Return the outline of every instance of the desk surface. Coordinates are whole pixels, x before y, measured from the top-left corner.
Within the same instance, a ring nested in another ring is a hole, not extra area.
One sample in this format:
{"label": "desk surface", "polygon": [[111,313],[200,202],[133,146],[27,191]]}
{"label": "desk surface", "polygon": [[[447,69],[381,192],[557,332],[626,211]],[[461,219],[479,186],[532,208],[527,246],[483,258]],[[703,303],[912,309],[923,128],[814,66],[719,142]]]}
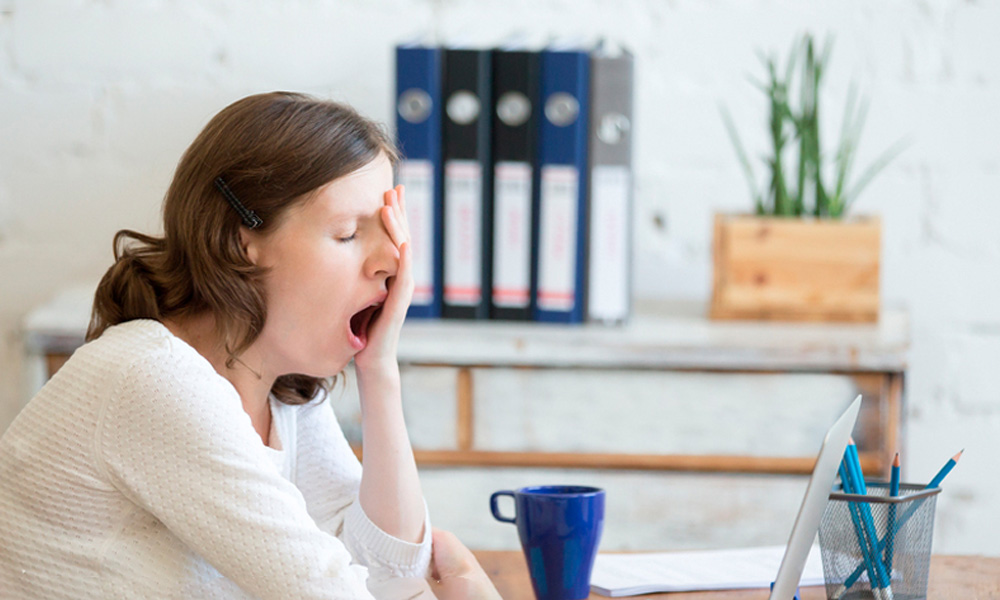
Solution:
{"label": "desk surface", "polygon": [[[988,558],[972,556],[932,556],[928,598],[949,600],[954,599],[970,600],[1000,598],[1000,558]],[[475,551],[476,556],[497,587],[504,600],[533,600],[527,568],[522,554],[517,551]],[[636,600],[647,599],[672,600],[708,600],[714,598],[729,600],[762,600],[768,596],[765,590],[751,590],[675,593],[628,597]],[[825,600],[825,587],[806,587],[801,590],[803,600]],[[607,597],[591,593],[590,600],[599,600]]]}

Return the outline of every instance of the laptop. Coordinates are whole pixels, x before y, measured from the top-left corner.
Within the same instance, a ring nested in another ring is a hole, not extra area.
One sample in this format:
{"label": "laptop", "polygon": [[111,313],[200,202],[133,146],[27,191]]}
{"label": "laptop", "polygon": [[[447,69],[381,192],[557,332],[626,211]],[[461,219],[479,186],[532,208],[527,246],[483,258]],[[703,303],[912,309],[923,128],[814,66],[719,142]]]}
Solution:
{"label": "laptop", "polygon": [[862,400],[860,394],[828,431],[824,439],[795,522],[770,595],[770,600],[792,600],[795,596],[804,566],[816,535],[845,450],[859,413]]}

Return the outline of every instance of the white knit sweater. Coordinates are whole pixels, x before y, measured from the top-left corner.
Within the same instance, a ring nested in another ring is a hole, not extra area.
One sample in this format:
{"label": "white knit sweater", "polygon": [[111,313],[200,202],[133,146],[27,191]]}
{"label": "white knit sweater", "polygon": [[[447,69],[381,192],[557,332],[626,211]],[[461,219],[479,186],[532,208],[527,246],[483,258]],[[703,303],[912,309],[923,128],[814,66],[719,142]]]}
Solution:
{"label": "white knit sweater", "polygon": [[426,519],[424,542],[415,545],[387,535],[368,519],[357,500],[362,469],[339,428],[328,403],[291,406],[272,401],[271,448],[261,443],[235,389],[198,353],[156,321],[137,320],[107,329],[99,339],[80,348],[25,408],[0,439],[0,598],[295,598],[391,598],[433,597],[422,582],[430,560],[430,519]]}

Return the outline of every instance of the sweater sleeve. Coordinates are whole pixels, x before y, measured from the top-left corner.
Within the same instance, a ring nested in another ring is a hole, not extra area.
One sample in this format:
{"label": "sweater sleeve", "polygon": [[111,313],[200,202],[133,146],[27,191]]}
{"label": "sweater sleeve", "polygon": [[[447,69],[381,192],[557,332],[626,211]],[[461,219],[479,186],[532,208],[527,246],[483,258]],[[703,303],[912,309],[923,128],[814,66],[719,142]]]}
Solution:
{"label": "sweater sleeve", "polygon": [[390,587],[390,580],[409,579],[423,581],[428,571],[431,555],[431,526],[425,503],[424,539],[419,543],[411,543],[389,535],[370,520],[364,511],[358,498],[362,470],[359,462],[349,445],[327,400],[301,407],[297,421],[297,435],[296,482],[305,499],[309,512],[324,531],[340,536],[355,558],[370,569],[369,588],[373,591]]}
{"label": "sweater sleeve", "polygon": [[352,564],[351,554],[339,539],[320,530],[308,513],[301,493],[270,461],[233,387],[208,367],[198,368],[174,352],[139,358],[113,388],[101,412],[95,452],[111,483],[141,508],[153,515],[179,540],[247,592],[259,598],[348,599],[370,599],[364,567]]}

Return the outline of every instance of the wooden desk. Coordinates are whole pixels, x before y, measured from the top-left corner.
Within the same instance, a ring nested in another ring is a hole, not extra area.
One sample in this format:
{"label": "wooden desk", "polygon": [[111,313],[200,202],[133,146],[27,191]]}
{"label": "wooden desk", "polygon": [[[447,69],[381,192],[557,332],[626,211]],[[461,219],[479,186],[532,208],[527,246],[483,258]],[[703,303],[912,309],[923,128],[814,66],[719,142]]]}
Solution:
{"label": "wooden desk", "polygon": [[[1000,558],[990,558],[974,556],[932,556],[928,600],[971,600],[1000,598]],[[534,600],[525,560],[519,551],[476,551],[474,553],[499,590],[504,600]],[[646,599],[673,600],[707,600],[716,598],[728,600],[760,600],[768,598],[766,589],[678,593],[635,596],[628,597],[638,600]],[[826,598],[824,586],[801,588],[802,600],[821,600]],[[591,593],[590,600],[598,600],[607,597]]]}

